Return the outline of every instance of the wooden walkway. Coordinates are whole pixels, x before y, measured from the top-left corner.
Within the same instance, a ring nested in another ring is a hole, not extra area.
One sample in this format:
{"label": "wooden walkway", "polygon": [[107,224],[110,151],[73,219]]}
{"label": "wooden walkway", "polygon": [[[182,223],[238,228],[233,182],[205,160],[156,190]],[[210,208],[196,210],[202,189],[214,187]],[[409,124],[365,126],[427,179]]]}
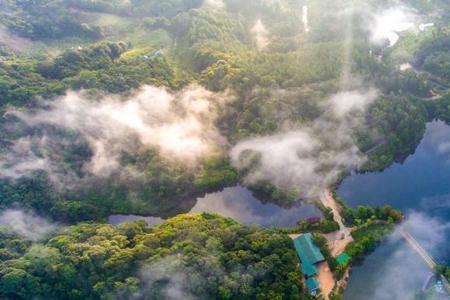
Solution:
{"label": "wooden walkway", "polygon": [[[413,236],[403,229],[401,228],[399,231],[402,237],[404,238],[414,251],[416,251],[419,255],[432,270],[434,271],[438,265],[432,257],[417,241]],[[443,276],[441,274],[441,279],[443,282],[445,286],[448,293],[450,293],[450,284],[448,280]]]}

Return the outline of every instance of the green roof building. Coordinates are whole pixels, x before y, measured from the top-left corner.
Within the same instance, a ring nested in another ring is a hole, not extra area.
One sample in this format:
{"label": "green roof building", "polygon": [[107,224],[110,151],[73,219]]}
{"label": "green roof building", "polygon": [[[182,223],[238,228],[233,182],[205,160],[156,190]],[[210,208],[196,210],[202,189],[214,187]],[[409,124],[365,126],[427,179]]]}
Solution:
{"label": "green roof building", "polygon": [[337,257],[336,260],[340,265],[346,265],[348,262],[350,258],[350,257],[347,253],[343,253]]}
{"label": "green roof building", "polygon": [[305,282],[307,288],[310,294],[315,295],[319,289],[319,285],[317,279],[313,277],[308,279]]}
{"label": "green roof building", "polygon": [[308,278],[317,274],[317,269],[315,265],[316,264],[325,260],[319,248],[314,244],[311,233],[305,233],[300,236],[294,240],[294,245],[301,262],[301,269],[304,275]]}

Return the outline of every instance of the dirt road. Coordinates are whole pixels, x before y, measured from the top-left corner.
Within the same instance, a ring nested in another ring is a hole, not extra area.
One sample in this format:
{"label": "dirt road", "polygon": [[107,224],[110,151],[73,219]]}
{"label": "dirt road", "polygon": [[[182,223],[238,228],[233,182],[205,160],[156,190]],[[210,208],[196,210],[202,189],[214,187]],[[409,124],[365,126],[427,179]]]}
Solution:
{"label": "dirt road", "polygon": [[340,212],[340,208],[339,204],[335,200],[331,192],[327,190],[321,197],[322,203],[327,207],[331,208],[334,216],[334,220],[339,224],[339,230],[335,232],[324,235],[327,239],[332,255],[335,257],[343,253],[345,248],[349,243],[353,241],[351,234],[352,228],[347,227],[343,224],[342,219]]}

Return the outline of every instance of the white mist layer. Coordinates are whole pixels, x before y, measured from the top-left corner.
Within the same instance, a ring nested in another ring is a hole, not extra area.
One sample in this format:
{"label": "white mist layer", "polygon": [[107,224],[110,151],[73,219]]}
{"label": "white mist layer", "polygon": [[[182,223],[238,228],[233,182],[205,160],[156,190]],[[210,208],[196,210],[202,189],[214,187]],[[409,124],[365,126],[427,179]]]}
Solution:
{"label": "white mist layer", "polygon": [[254,26],[252,27],[251,32],[254,36],[258,49],[261,50],[267,47],[269,43],[269,39],[268,37],[269,33],[263,24],[261,19],[258,19]]}
{"label": "white mist layer", "polygon": [[[144,86],[127,99],[122,100],[114,96],[104,96],[96,101],[90,100],[80,94],[72,91],[53,101],[45,101],[46,108],[31,112],[10,111],[9,113],[18,117],[30,127],[37,128],[50,125],[74,131],[86,140],[93,153],[92,159],[84,165],[84,170],[96,176],[104,177],[118,171],[124,171],[130,176],[133,170],[121,166],[121,155],[125,152],[135,152],[143,147],[157,148],[163,157],[187,164],[194,163],[197,159],[214,151],[226,142],[215,127],[215,122],[218,108],[226,97],[210,92],[198,86],[192,86],[177,93],[172,93],[162,88]],[[15,141],[10,150],[0,161],[0,176],[20,177],[31,171],[43,169],[49,171],[50,175],[57,173],[61,163],[58,159],[61,155],[56,155],[63,150],[57,149],[58,141],[51,137],[44,136],[27,136]]]}
{"label": "white mist layer", "polygon": [[29,212],[25,212],[21,210],[7,209],[0,214],[0,226],[3,226],[10,230],[16,234],[28,240],[33,241],[37,241],[42,239],[57,228],[57,227],[46,220],[33,214]]}
{"label": "white mist layer", "polygon": [[226,5],[225,4],[223,1],[224,0],[205,0],[203,4],[204,7],[209,7],[215,9],[221,9],[225,8]]}
{"label": "white mist layer", "polygon": [[[296,188],[304,198],[316,197],[331,184],[335,182],[342,172],[357,168],[365,161],[365,156],[361,153],[351,137],[352,129],[361,125],[364,113],[368,105],[376,99],[377,93],[370,89],[365,92],[355,91],[343,92],[335,95],[326,102],[326,111],[322,117],[311,124],[307,124],[303,127],[290,129],[270,136],[256,137],[241,141],[232,149],[231,154],[233,165],[237,168],[251,168],[245,180],[250,183],[262,181],[269,181],[281,188]],[[254,157],[248,153],[256,154],[257,160],[256,166]]]}
{"label": "white mist layer", "polygon": [[308,21],[308,6],[304,5],[302,8],[302,20],[304,27],[305,32],[309,32],[310,31]]}
{"label": "white mist layer", "polygon": [[398,33],[406,31],[411,29],[414,27],[414,23],[410,19],[406,13],[400,9],[390,9],[376,16],[372,29],[372,42],[379,44],[383,42],[387,39],[389,42],[389,47],[393,46],[398,42],[399,38]]}

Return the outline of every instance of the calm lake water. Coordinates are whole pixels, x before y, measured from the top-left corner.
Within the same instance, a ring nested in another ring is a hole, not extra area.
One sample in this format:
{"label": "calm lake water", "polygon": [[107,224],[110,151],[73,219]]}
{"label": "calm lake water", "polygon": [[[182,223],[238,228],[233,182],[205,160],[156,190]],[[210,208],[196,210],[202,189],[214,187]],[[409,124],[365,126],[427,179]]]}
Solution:
{"label": "calm lake water", "polygon": [[[344,180],[337,192],[349,206],[366,205],[380,206],[386,203],[405,212],[407,219],[405,226],[410,233],[440,262],[450,262],[450,127],[441,122],[428,123],[424,138],[414,154],[407,158],[403,164],[395,164],[381,173],[355,174]],[[413,291],[421,287],[421,280],[426,277],[428,272],[416,254],[410,252],[401,240],[391,238],[371,255],[367,259],[362,266],[354,268],[346,293],[345,299],[355,300],[360,298],[362,290],[378,290],[378,293],[366,293],[373,296],[364,298],[370,300],[388,300],[405,299],[406,291]],[[388,274],[397,274],[397,276],[390,278]],[[384,282],[382,278],[391,279]],[[397,294],[392,290],[401,291]]]}
{"label": "calm lake water", "polygon": [[[253,196],[252,192],[245,188],[240,186],[226,188],[222,191],[208,194],[201,198],[198,198],[196,205],[189,211],[193,213],[208,212],[214,212],[226,217],[230,217],[243,224],[258,224],[264,227],[294,227],[299,220],[322,215],[319,209],[313,205],[309,204],[303,204],[296,207],[288,208],[284,208],[270,203],[264,204]],[[142,219],[146,221],[151,225],[155,225],[164,221],[162,218],[146,217],[115,215],[109,217],[109,223],[116,224]]]}

